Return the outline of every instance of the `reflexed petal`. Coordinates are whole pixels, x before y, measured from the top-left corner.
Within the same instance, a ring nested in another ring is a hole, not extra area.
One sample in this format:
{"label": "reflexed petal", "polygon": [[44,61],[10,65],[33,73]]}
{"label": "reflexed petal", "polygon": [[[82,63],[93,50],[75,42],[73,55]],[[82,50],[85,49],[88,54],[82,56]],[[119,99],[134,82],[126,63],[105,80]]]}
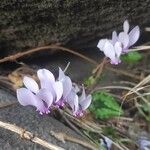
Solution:
{"label": "reflexed petal", "polygon": [[134,27],[130,32],[129,35],[129,46],[131,46],[136,43],[139,38],[140,34],[140,31],[139,26]]}
{"label": "reflexed petal", "polygon": [[23,78],[23,82],[26,87],[26,88],[35,93],[37,93],[39,91],[39,87],[37,83],[35,82],[36,81],[31,78],[26,76]]}
{"label": "reflexed petal", "polygon": [[63,98],[67,98],[65,97],[71,92],[72,88],[72,83],[71,79],[67,76],[65,76],[65,80],[61,83],[63,83]]}
{"label": "reflexed petal", "polygon": [[107,40],[108,39],[103,39],[99,40],[97,47],[102,51],[103,51],[103,48]]}
{"label": "reflexed petal", "polygon": [[129,35],[127,33],[123,32],[121,32],[118,37],[119,41],[123,44],[123,48],[127,48],[129,44]]}
{"label": "reflexed petal", "polygon": [[115,61],[116,60],[114,47],[113,46],[110,42],[107,41],[105,44],[104,48],[104,52],[105,56],[111,59],[111,61]]}
{"label": "reflexed petal", "polygon": [[114,48],[115,46],[115,52],[118,58],[119,58],[122,52],[121,42],[120,44],[120,42],[116,42]]}
{"label": "reflexed petal", "polygon": [[55,77],[54,76],[49,70],[45,69],[39,69],[37,72],[37,74],[40,80],[41,79],[46,78],[50,80],[51,81],[55,81]]}
{"label": "reflexed petal", "polygon": [[40,69],[37,71],[37,75],[40,81],[41,85],[42,88],[46,88],[50,86],[47,85],[55,81],[55,77],[54,76],[49,70],[45,69]]}
{"label": "reflexed petal", "polygon": [[79,107],[79,103],[77,94],[73,91],[71,91],[68,96],[67,95],[66,101],[69,105],[73,111],[74,114],[78,111]]}
{"label": "reflexed petal", "polygon": [[41,84],[41,88],[45,88],[51,90],[51,84],[56,81],[55,80],[54,76],[49,70],[45,69],[40,69],[37,71],[37,75],[39,79]]}
{"label": "reflexed petal", "polygon": [[46,102],[48,108],[52,105],[53,101],[53,94],[52,96],[51,92],[46,89],[40,89],[39,93],[37,93],[37,96],[45,102]]}
{"label": "reflexed petal", "polygon": [[117,41],[118,40],[117,33],[118,32],[114,31],[112,33],[112,44],[115,44]]}
{"label": "reflexed petal", "polygon": [[76,113],[79,109],[79,105],[78,96],[76,94],[74,101],[74,113]]}
{"label": "reflexed petal", "polygon": [[92,96],[90,95],[89,95],[86,97],[87,98],[81,101],[79,101],[80,107],[81,105],[82,110],[86,110],[90,105],[92,100]]}
{"label": "reflexed petal", "polygon": [[59,75],[58,79],[59,81],[64,79],[65,77],[65,75],[61,68],[59,66]]}
{"label": "reflexed petal", "polygon": [[67,98],[66,97],[70,92],[72,88],[72,82],[70,78],[64,74],[64,73],[60,67],[59,70],[59,75],[58,80],[62,82],[63,86],[63,98]]}
{"label": "reflexed petal", "polygon": [[43,100],[41,100],[29,90],[25,88],[19,88],[21,89],[17,89],[17,98],[20,104],[24,106],[31,105],[31,106],[35,106],[37,109],[38,110],[41,112],[45,112],[46,109],[43,102],[41,101]]}
{"label": "reflexed petal", "polygon": [[129,31],[129,24],[128,20],[125,20],[123,25],[123,29],[125,33],[128,33]]}
{"label": "reflexed petal", "polygon": [[56,94],[56,101],[55,102],[59,101],[61,99],[63,92],[63,87],[62,82],[58,81],[54,83],[53,86],[54,90]]}

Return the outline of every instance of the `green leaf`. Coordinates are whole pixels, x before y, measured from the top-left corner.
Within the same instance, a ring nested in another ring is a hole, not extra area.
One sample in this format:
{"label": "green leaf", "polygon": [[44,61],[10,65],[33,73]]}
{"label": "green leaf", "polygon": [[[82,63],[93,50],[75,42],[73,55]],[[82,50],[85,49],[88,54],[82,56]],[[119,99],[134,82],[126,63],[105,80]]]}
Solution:
{"label": "green leaf", "polygon": [[129,63],[134,63],[140,61],[142,59],[142,55],[138,52],[137,51],[133,52],[130,52],[126,54],[121,56],[121,60],[122,60]]}
{"label": "green leaf", "polygon": [[116,100],[117,99],[115,99],[109,94],[103,91],[104,92],[94,92],[92,95],[93,98],[92,103],[90,107],[90,111],[94,114],[96,118],[105,119],[107,119],[111,117],[118,116],[122,114],[123,114],[123,110],[120,107]]}
{"label": "green leaf", "polygon": [[150,103],[145,103],[147,104],[143,104],[142,107],[145,112],[149,112],[150,114]]}
{"label": "green leaf", "polygon": [[92,86],[90,85],[94,84],[95,80],[93,76],[88,77],[90,78],[85,79],[84,84],[87,86]]}

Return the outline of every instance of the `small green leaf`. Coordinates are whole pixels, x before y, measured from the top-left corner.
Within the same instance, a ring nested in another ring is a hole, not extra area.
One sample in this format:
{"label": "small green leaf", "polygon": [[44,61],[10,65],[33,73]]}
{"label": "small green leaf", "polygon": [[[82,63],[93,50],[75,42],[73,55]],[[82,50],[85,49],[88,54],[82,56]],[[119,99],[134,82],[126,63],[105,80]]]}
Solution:
{"label": "small green leaf", "polygon": [[90,107],[90,111],[94,114],[96,118],[105,119],[107,119],[111,117],[118,116],[122,114],[123,114],[123,110],[120,107],[116,100],[117,99],[115,99],[109,94],[105,92],[95,92],[91,95],[93,96],[93,100],[91,105]]}
{"label": "small green leaf", "polygon": [[136,52],[130,52],[126,54],[121,56],[121,60],[122,60],[129,63],[134,63],[140,61],[142,59],[142,55],[138,52],[134,51]]}
{"label": "small green leaf", "polygon": [[147,104],[143,104],[142,107],[145,112],[149,112],[150,114],[150,103],[145,103]]}
{"label": "small green leaf", "polygon": [[86,86],[90,86],[90,85],[94,84],[95,80],[93,76],[88,77],[90,78],[85,79],[84,83]]}

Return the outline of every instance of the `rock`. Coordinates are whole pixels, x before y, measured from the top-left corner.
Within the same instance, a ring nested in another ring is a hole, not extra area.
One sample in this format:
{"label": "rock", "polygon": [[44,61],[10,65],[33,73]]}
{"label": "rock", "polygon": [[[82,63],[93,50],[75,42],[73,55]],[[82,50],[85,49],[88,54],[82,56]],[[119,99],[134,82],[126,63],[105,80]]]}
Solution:
{"label": "rock", "polygon": [[[77,134],[72,130],[71,129],[52,117],[51,115],[46,115],[42,116],[37,113],[33,107],[24,107],[19,104],[18,104],[7,107],[1,108],[0,109],[0,120],[2,121],[11,123],[23,128],[33,133],[37,136],[47,141],[56,145],[64,148],[67,150],[86,150],[87,148],[82,147],[82,146],[75,143],[65,141],[67,142],[65,144],[59,141],[52,136],[51,137],[50,131],[59,132],[57,133],[61,132],[65,133],[70,136],[78,138],[83,140],[83,138]],[[0,128],[0,150],[25,150],[29,149],[34,150],[45,150],[45,148],[39,145],[26,140],[21,138],[19,135],[10,131]],[[2,101],[3,100],[4,101],[7,99],[7,101],[16,101],[16,98],[7,92],[3,90],[0,90],[0,105]],[[1,99],[5,97],[6,99]]]}
{"label": "rock", "polygon": [[59,0],[55,1],[51,0],[44,0],[40,1],[32,0],[10,0],[1,0],[0,7],[0,45],[1,57],[5,56],[15,51],[26,50],[26,49],[46,45],[58,42],[62,44],[67,44],[73,47],[81,47],[79,48],[88,47],[95,47],[99,38],[103,37],[109,34],[116,28],[120,28],[124,20],[127,19],[132,22],[133,25],[136,24],[143,26],[150,23],[148,19],[150,15],[150,0],[142,1],[132,1],[128,0],[124,1],[107,0],[93,0],[95,1],[87,0],[82,1],[78,0]]}

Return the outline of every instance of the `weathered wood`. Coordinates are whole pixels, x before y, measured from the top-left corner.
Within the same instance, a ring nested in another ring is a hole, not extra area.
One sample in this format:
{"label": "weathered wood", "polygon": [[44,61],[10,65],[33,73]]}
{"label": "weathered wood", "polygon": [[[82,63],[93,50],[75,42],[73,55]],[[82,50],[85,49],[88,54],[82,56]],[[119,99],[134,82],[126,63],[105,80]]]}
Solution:
{"label": "weathered wood", "polygon": [[146,1],[138,0],[119,0],[121,1],[113,0],[1,0],[0,5],[0,48],[1,56],[10,53],[14,50],[23,50],[28,48],[35,47],[57,42],[64,44],[68,43],[75,46],[86,47],[95,46],[98,38],[102,37],[111,33],[114,28],[120,28],[124,20],[127,18],[134,24],[138,24],[143,26],[147,23],[150,23],[150,0],[144,0]]}

